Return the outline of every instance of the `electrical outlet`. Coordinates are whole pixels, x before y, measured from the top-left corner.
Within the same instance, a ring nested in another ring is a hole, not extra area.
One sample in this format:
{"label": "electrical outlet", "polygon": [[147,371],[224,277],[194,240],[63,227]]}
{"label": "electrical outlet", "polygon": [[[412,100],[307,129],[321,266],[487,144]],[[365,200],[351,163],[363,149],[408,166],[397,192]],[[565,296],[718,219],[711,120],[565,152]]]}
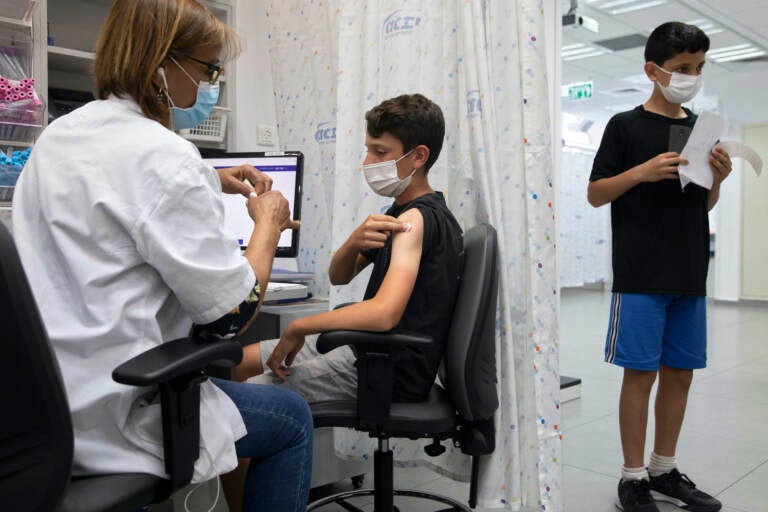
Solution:
{"label": "electrical outlet", "polygon": [[275,146],[277,137],[276,130],[276,126],[272,125],[257,125],[257,144],[264,146]]}

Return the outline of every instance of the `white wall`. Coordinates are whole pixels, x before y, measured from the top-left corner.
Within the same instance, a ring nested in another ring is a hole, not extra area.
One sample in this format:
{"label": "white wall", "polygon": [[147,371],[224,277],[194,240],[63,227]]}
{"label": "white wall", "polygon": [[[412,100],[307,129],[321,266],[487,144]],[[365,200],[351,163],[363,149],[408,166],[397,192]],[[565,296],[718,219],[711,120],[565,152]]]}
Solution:
{"label": "white wall", "polygon": [[235,137],[231,144],[230,151],[265,151],[296,148],[280,148],[279,143],[275,146],[260,146],[257,142],[257,124],[277,125],[272,80],[271,64],[268,52],[267,29],[265,13],[266,9],[264,0],[236,0],[236,28],[244,43],[243,53],[236,62],[236,86],[233,117],[235,125]]}
{"label": "white wall", "polygon": [[719,300],[728,301],[738,301],[740,297],[741,253],[741,197],[742,163],[740,159],[735,159],[733,163],[733,172],[721,186],[721,192],[715,216],[715,255],[710,272],[714,272],[714,289],[707,291],[709,296]]}
{"label": "white wall", "polygon": [[[757,300],[768,301],[768,270],[765,264],[765,257],[768,252],[768,239],[765,235],[765,221],[768,216],[768,202],[764,201],[768,193],[768,183],[765,178],[756,176],[749,164],[743,164],[741,176],[742,183],[741,192],[741,246],[742,250],[741,259],[741,283],[740,298],[751,300]],[[744,142],[755,149],[758,154],[764,157],[768,152],[768,124],[745,125],[742,129],[742,134]]]}

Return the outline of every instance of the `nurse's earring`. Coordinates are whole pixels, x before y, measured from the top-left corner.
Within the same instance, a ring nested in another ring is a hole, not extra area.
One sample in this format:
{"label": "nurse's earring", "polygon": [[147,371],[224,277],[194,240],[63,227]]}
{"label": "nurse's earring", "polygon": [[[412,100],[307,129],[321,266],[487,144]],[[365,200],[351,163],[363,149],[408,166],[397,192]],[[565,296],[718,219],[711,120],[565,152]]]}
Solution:
{"label": "nurse's earring", "polygon": [[[167,96],[164,88],[159,87],[156,97],[158,102],[163,103],[167,103]],[[160,66],[156,73],[161,77],[167,89],[167,83],[164,68]]]}

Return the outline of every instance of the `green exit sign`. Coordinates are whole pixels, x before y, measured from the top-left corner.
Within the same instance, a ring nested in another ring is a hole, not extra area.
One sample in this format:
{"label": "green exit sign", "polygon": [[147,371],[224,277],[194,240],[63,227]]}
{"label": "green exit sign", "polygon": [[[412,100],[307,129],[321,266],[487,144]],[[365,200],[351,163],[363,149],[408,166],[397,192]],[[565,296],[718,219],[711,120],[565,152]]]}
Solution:
{"label": "green exit sign", "polygon": [[591,99],[593,95],[593,84],[590,80],[590,82],[579,83],[568,85],[568,100],[575,101],[587,99]]}

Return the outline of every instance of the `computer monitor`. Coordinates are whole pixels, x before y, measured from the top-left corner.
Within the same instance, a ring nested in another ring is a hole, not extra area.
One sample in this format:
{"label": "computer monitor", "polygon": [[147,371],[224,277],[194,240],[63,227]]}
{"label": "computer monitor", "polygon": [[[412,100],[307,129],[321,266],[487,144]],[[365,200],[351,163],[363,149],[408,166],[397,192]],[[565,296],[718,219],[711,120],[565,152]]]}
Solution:
{"label": "computer monitor", "polygon": [[[296,151],[276,151],[267,152],[220,153],[204,159],[205,162],[217,169],[249,164],[266,174],[273,180],[272,189],[281,192],[288,201],[293,220],[300,220],[303,167],[303,153]],[[223,194],[225,210],[225,229],[237,238],[242,248],[245,248],[252,234],[253,222],[249,215],[242,195]],[[283,230],[274,256],[292,258],[298,255],[299,230]]]}

